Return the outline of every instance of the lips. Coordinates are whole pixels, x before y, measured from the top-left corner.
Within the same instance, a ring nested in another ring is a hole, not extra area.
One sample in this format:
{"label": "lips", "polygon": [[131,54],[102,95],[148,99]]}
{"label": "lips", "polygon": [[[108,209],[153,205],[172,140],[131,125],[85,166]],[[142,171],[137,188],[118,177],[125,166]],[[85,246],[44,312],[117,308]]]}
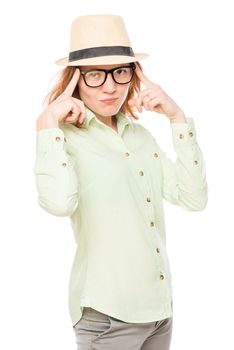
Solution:
{"label": "lips", "polygon": [[112,98],[110,99],[111,98],[107,99],[101,100],[102,103],[106,105],[110,105],[115,103],[117,99],[118,98]]}
{"label": "lips", "polygon": [[109,102],[117,100],[117,98],[108,98],[110,99],[106,99],[100,100],[103,102]]}

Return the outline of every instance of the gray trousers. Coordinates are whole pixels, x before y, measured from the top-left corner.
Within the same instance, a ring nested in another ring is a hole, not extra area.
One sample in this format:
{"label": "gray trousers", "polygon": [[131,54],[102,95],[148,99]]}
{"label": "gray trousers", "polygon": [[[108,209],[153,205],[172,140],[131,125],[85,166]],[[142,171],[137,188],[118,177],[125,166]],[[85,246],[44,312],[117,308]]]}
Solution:
{"label": "gray trousers", "polygon": [[171,341],[173,317],[158,321],[143,323],[130,323],[114,318],[89,307],[84,307],[83,314],[81,318],[76,325],[72,326],[75,333],[77,346],[77,350],[155,350],[169,350]]}

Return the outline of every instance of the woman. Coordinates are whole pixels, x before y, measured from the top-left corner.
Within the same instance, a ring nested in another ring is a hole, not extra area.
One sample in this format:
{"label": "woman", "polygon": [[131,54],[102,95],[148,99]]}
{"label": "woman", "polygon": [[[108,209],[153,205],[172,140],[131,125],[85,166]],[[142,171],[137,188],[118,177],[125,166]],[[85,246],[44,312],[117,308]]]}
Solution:
{"label": "woman", "polygon": [[[79,350],[94,349],[169,350],[172,332],[172,292],[170,268],[167,256],[163,203],[164,199],[187,210],[196,211],[204,209],[207,203],[207,187],[203,155],[197,143],[193,118],[186,117],[183,111],[163,90],[160,86],[150,81],[143,72],[139,61],[148,54],[134,54],[121,16],[103,15],[90,15],[76,18],[72,23],[70,52],[68,57],[55,61],[60,65],[66,65],[57,84],[49,95],[48,105],[37,119],[37,154],[34,168],[39,205],[53,216],[69,216],[77,245],[77,249],[70,276],[69,295],[69,309]],[[170,122],[177,160],[174,164],[160,148],[150,131],[134,120],[140,118],[134,113],[145,110],[164,114]],[[145,84],[145,89],[140,89],[141,83]]]}

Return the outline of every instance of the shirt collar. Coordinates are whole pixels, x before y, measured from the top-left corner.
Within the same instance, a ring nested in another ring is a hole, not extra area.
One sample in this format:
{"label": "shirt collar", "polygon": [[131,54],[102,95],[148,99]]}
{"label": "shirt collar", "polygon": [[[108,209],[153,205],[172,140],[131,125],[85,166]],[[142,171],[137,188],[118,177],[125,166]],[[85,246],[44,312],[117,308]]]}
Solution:
{"label": "shirt collar", "polygon": [[[130,119],[122,112],[120,111],[115,115],[117,119],[117,122],[118,128],[121,132],[125,126],[130,124],[131,123]],[[89,124],[95,120],[97,122],[103,124],[96,116],[94,112],[87,107],[85,105],[85,118],[84,125],[87,129],[89,126]]]}

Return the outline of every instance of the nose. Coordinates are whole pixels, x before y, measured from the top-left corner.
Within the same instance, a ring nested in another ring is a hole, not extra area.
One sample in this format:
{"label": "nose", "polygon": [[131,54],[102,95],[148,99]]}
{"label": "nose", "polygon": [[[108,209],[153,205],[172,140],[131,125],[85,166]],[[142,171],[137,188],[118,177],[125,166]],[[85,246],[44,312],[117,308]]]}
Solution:
{"label": "nose", "polygon": [[109,72],[107,75],[107,77],[105,83],[101,86],[103,86],[103,90],[108,92],[112,92],[116,90],[116,84],[112,77],[111,73]]}

